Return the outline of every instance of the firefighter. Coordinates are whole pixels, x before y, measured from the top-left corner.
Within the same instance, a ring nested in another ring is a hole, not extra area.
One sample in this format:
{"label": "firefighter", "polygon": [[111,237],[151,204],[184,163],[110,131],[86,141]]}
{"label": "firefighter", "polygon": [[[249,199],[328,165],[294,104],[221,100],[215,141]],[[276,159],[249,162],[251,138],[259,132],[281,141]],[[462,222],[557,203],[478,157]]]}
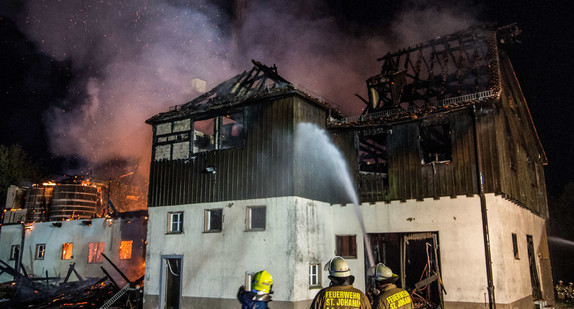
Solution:
{"label": "firefighter", "polygon": [[237,297],[242,306],[241,309],[262,309],[269,308],[267,303],[271,301],[271,297],[273,282],[272,276],[265,269],[256,273],[253,277],[251,284],[251,291],[245,290],[244,286],[240,287],[238,292]]}
{"label": "firefighter", "polygon": [[324,288],[317,293],[311,305],[310,309],[321,309],[325,308],[334,309],[347,309],[351,308],[370,309],[371,307],[367,296],[362,292],[352,286],[355,278],[351,273],[347,262],[341,256],[335,256],[326,264],[324,269],[330,273],[328,277],[331,281],[329,287]]}
{"label": "firefighter", "polygon": [[374,279],[376,287],[380,292],[374,299],[373,304],[374,309],[387,309],[391,308],[400,309],[412,309],[413,307],[411,298],[409,294],[406,290],[397,287],[394,283],[399,279],[398,275],[394,274],[390,268],[379,262],[377,265],[370,268],[368,272]]}
{"label": "firefighter", "polygon": [[563,300],[565,299],[565,296],[566,286],[564,285],[562,280],[559,280],[557,285],[555,287],[555,291],[556,289],[558,299]]}

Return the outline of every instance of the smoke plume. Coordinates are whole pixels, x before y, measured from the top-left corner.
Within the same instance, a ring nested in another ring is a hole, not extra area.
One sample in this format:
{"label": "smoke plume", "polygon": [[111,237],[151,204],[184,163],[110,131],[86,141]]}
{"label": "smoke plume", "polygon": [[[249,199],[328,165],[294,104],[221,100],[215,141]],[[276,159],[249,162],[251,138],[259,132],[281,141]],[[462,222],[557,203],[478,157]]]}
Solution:
{"label": "smoke plume", "polygon": [[[359,114],[364,105],[354,94],[366,95],[365,80],[381,70],[377,58],[397,49],[465,28],[476,23],[471,14],[472,6],[443,7],[430,4],[426,1],[408,1],[388,13],[383,2],[369,2],[369,6],[376,6],[383,14],[375,17],[362,7],[361,1],[349,6],[347,12],[334,9],[330,1],[289,1],[237,0],[231,5],[224,5],[225,1],[144,1],[136,0],[114,1],[88,1],[64,0],[60,1],[28,1],[18,20],[21,29],[43,52],[57,60],[71,61],[75,79],[66,102],[54,102],[45,116],[52,152],[57,155],[84,158],[92,167],[120,159],[147,169],[151,149],[151,128],[144,123],[146,119],[175,105],[185,103],[201,94],[190,85],[193,78],[206,80],[208,90],[230,77],[251,67],[250,60],[255,59],[267,65],[276,64],[281,75],[298,86],[317,96],[334,102],[334,106],[347,114]],[[351,16],[355,11],[366,16]]]}

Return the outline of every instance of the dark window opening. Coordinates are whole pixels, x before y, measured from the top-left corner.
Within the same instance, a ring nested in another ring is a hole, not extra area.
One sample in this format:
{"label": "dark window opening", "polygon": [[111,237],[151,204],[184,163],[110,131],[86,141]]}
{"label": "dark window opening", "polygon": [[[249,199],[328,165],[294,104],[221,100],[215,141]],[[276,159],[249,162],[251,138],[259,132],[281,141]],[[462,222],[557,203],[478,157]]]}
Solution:
{"label": "dark window opening", "polygon": [[361,172],[374,173],[382,173],[386,174],[388,170],[387,161],[388,161],[388,157],[386,141],[386,134],[376,134],[378,135],[359,136],[359,169]]}
{"label": "dark window opening", "polygon": [[194,130],[193,139],[193,152],[196,153],[210,151],[220,149],[228,149],[242,147],[245,143],[245,127],[244,123],[243,112],[238,112],[199,121],[195,121],[193,125]]}
{"label": "dark window opening", "polygon": [[244,132],[243,113],[239,112],[221,117],[220,142],[220,149],[226,149],[235,148],[243,146],[245,142],[244,137]]}
{"label": "dark window opening", "polygon": [[19,255],[20,250],[20,246],[18,245],[12,245],[11,248],[9,259],[10,260],[17,260]]}
{"label": "dark window opening", "polygon": [[247,222],[248,230],[265,230],[266,226],[266,207],[264,206],[256,206],[254,207],[248,207],[248,213]]}
{"label": "dark window opening", "polygon": [[356,235],[337,235],[336,238],[336,255],[340,256],[344,258],[357,258],[356,245]]}
{"label": "dark window opening", "polygon": [[212,209],[210,210],[206,210],[205,213],[205,231],[208,232],[218,232],[222,231],[223,217],[222,209]]}
{"label": "dark window opening", "polygon": [[422,160],[423,164],[434,163],[444,163],[452,161],[452,147],[450,126],[447,124],[442,124],[440,125],[436,125],[420,127],[420,146],[422,153]]}
{"label": "dark window opening", "polygon": [[517,235],[514,233],[512,233],[513,250],[514,256],[515,259],[519,259],[519,255],[517,239]]}
{"label": "dark window opening", "polygon": [[35,259],[38,260],[43,260],[45,255],[45,251],[46,245],[44,244],[37,244],[36,246]]}
{"label": "dark window opening", "polygon": [[517,160],[516,149],[516,145],[513,138],[508,118],[505,118],[506,135],[506,139],[509,155],[509,164],[511,169],[515,171],[517,170],[516,164]]}
{"label": "dark window opening", "polygon": [[536,266],[535,255],[535,251],[534,247],[533,238],[531,235],[527,235],[527,244],[529,263],[531,280],[532,288],[532,297],[535,299],[540,299],[542,296],[541,288],[540,284],[540,280]]}

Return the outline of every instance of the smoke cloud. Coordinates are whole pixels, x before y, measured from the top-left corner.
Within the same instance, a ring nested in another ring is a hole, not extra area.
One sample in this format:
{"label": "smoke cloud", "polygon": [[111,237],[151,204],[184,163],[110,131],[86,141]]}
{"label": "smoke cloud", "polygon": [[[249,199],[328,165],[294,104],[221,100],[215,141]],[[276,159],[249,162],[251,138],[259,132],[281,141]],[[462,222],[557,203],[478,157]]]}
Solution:
{"label": "smoke cloud", "polygon": [[62,1],[28,1],[18,21],[22,30],[45,53],[58,60],[70,60],[75,78],[66,102],[55,102],[45,116],[52,152],[57,155],[84,158],[92,167],[120,159],[147,170],[151,148],[151,128],[144,123],[146,119],[175,105],[186,103],[200,94],[191,85],[191,79],[198,78],[205,80],[209,89],[251,66],[250,60],[254,59],[268,65],[276,64],[281,75],[299,87],[317,96],[334,102],[334,106],[347,114],[359,114],[364,105],[354,94],[366,95],[365,79],[380,72],[380,64],[375,60],[389,52],[462,29],[476,23],[471,13],[474,8],[470,5],[451,7],[434,6],[426,1],[407,1],[391,14],[387,14],[380,26],[372,22],[362,30],[356,16],[353,23],[331,9],[329,1],[289,1],[237,0],[231,5],[223,6],[224,1],[143,1],[137,0],[115,1]]}

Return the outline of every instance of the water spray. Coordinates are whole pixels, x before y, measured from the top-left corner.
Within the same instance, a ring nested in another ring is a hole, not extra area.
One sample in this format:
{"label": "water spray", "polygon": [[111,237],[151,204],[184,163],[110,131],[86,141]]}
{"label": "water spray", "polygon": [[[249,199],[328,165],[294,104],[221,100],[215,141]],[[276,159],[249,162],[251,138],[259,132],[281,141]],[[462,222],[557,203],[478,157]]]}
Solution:
{"label": "water spray", "polygon": [[311,123],[299,123],[296,128],[295,145],[296,153],[302,156],[305,152],[305,157],[310,158],[309,163],[315,165],[320,164],[322,172],[330,174],[330,178],[343,187],[345,194],[351,201],[354,206],[355,213],[359,222],[361,228],[370,266],[374,266],[374,259],[369,238],[366,232],[363,217],[360,211],[357,193],[345,159],[337,147],[332,142],[326,132],[326,131]]}

